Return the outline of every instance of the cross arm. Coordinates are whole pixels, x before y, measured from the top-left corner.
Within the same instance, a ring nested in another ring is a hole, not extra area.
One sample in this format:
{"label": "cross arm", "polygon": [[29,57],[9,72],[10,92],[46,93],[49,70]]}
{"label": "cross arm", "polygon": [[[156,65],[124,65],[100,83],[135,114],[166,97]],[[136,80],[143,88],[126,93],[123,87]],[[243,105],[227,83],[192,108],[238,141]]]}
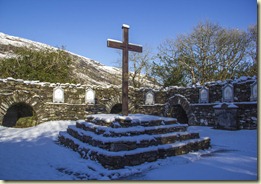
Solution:
{"label": "cross arm", "polygon": [[133,44],[128,44],[128,50],[131,51],[137,52],[141,53],[142,51],[142,46]]}
{"label": "cross arm", "polygon": [[115,48],[119,49],[123,49],[123,43],[120,41],[109,39],[107,39],[107,47]]}
{"label": "cross arm", "polygon": [[[124,44],[120,41],[111,39],[107,39],[107,47],[115,48],[120,49],[124,50],[123,49],[125,48]],[[128,44],[128,51],[132,51],[141,53],[142,51],[142,46],[133,44]]]}

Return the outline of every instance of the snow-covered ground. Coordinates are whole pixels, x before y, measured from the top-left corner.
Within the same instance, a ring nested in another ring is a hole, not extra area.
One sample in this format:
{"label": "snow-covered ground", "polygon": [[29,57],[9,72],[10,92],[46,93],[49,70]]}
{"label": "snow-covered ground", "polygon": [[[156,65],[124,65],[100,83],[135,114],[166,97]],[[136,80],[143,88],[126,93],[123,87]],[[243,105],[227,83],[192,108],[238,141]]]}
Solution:
{"label": "snow-covered ground", "polygon": [[35,127],[20,129],[22,128],[9,128],[0,126],[0,179],[3,180],[111,180],[115,179],[124,180],[257,180],[258,176],[257,145],[257,130],[242,130],[236,131],[216,130],[209,127],[204,127],[192,126],[187,129],[190,131],[199,132],[201,137],[210,137],[212,146],[210,150],[196,152],[174,157],[170,157],[165,159],[150,163],[146,163],[139,166],[131,167],[127,167],[123,169],[111,171],[104,168],[94,161],[82,159],[79,154],[56,143],[59,131],[65,131],[68,125],[73,125],[76,121],[51,121],[39,125]]}

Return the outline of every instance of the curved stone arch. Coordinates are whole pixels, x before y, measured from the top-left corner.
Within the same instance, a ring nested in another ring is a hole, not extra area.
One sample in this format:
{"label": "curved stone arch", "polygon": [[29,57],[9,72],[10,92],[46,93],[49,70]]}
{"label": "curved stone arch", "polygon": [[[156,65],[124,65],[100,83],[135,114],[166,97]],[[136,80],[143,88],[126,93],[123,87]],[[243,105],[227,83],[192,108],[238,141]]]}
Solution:
{"label": "curved stone arch", "polygon": [[1,100],[0,109],[0,122],[2,123],[4,115],[6,114],[8,109],[14,104],[20,103],[24,103],[32,107],[32,108],[35,113],[36,118],[38,119],[39,115],[40,109],[41,104],[39,102],[40,96],[34,93],[34,92],[23,90],[16,90],[11,93],[6,95],[6,97]]}
{"label": "curved stone arch", "polygon": [[190,103],[187,99],[187,98],[182,95],[178,94],[175,95],[168,99],[168,101],[165,105],[164,110],[164,116],[168,116],[169,112],[170,114],[171,107],[175,105],[179,105],[183,108],[187,115],[188,119],[188,123],[189,125],[193,125],[197,124],[197,120],[195,115],[191,109]]}
{"label": "curved stone arch", "polygon": [[[122,104],[122,101],[121,96],[114,96],[114,98],[113,98],[109,101],[107,102],[105,106],[107,114],[108,113],[110,113],[112,108],[117,104]],[[133,112],[132,111],[134,108],[134,106],[132,102],[128,101],[129,112]]]}

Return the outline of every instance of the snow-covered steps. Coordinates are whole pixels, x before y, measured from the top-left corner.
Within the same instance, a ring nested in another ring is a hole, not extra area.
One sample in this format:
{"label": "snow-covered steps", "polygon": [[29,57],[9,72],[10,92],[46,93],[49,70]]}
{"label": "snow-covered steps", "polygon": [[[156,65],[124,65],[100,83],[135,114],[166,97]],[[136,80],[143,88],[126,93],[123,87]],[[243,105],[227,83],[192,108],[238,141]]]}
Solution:
{"label": "snow-covered steps", "polygon": [[145,127],[152,126],[169,125],[177,123],[177,119],[176,118],[172,118],[156,116],[152,115],[136,114],[131,114],[128,116],[121,116],[113,114],[97,114],[93,115],[88,115],[86,121],[88,122],[92,122],[96,124],[97,125],[109,126],[114,128],[125,127],[132,127],[141,126]]}
{"label": "snow-covered steps", "polygon": [[[74,125],[69,126],[66,132],[59,132],[59,139],[60,143],[78,152],[83,158],[95,160],[108,169],[119,169],[124,167],[138,165],[147,162],[155,161],[158,159],[187,153],[192,151],[196,151],[202,149],[208,149],[210,146],[210,138],[200,138],[199,133],[195,132],[187,132],[187,125],[177,123],[175,118],[167,118],[145,115],[131,115],[127,117],[121,117],[113,115],[96,115],[91,117],[93,118],[88,117],[87,120],[92,122],[79,121]],[[127,120],[128,124],[124,124]]]}
{"label": "snow-covered steps", "polygon": [[177,132],[164,134],[150,135],[146,134],[140,135],[131,136],[110,137],[101,135],[98,135],[92,132],[81,130],[74,126],[69,126],[71,127],[68,127],[67,133],[85,143],[87,143],[93,146],[102,148],[111,151],[124,151],[133,150],[137,148],[147,147],[153,145],[157,145],[177,142],[186,140],[199,138],[199,133]]}
{"label": "snow-covered steps", "polygon": [[76,127],[84,130],[93,132],[99,135],[102,134],[104,135],[102,136],[115,137],[128,136],[132,136],[144,134],[152,135],[153,134],[163,134],[171,132],[183,132],[187,130],[188,125],[186,124],[176,124],[161,126],[163,125],[157,126],[152,126],[148,127],[140,126],[140,125],[132,127],[124,128],[114,128],[106,126],[97,125],[93,123],[87,122],[76,122]]}

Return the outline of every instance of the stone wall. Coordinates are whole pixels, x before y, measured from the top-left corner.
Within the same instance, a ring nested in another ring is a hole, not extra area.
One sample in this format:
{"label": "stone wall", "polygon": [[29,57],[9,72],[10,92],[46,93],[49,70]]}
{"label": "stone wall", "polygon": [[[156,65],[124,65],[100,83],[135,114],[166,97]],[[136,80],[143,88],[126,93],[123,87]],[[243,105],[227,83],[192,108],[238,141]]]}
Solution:
{"label": "stone wall", "polygon": [[237,116],[237,120],[239,123],[240,128],[249,129],[256,128],[257,124],[257,103],[241,103],[239,102],[234,104],[239,107],[238,110]]}
{"label": "stone wall", "polygon": [[38,119],[42,120],[38,122],[43,122],[53,120],[73,120],[84,119],[86,106],[85,104],[60,104],[48,102],[43,105],[44,109],[42,109],[42,113],[41,111],[38,117]]}
{"label": "stone wall", "polygon": [[[121,103],[121,88],[117,86],[92,86],[76,84],[68,84],[53,83],[34,81],[28,81],[20,79],[6,78],[8,79],[0,79],[0,124],[2,124],[3,119],[10,107],[18,103],[23,102],[32,107],[37,119],[38,123],[53,120],[73,120],[84,119],[86,114],[109,113],[114,106]],[[132,88],[130,88],[129,97],[129,106],[130,112],[137,113],[137,105],[142,95],[138,95],[139,91]],[[58,87],[61,88],[64,94],[62,103],[54,103],[54,89]],[[95,104],[89,104],[85,101],[86,89],[92,89],[95,93]]]}
{"label": "stone wall", "polygon": [[[109,113],[115,105],[121,106],[121,90],[120,86],[92,86],[76,84],[64,84],[33,81],[27,81],[19,79],[8,78],[6,79],[0,79],[0,121],[1,123],[8,109],[13,105],[17,103],[23,102],[32,107],[39,123],[46,121],[62,119],[63,120],[71,120],[84,119],[86,114]],[[233,85],[234,89],[234,103],[239,106],[238,111],[238,121],[245,126],[256,122],[257,114],[257,101],[250,101],[251,91],[251,86],[256,80],[256,78],[251,78],[243,77],[234,81],[230,80],[205,83],[205,87],[209,90],[209,99],[208,103],[199,103],[199,94],[203,86],[186,87],[172,87],[157,89],[142,88],[136,89],[129,87],[129,113],[141,113],[146,114],[171,116],[175,115],[174,110],[180,109],[184,111],[188,122],[186,123],[197,125],[203,124],[206,125],[213,125],[215,121],[215,115],[213,106],[222,102],[222,88],[227,84]],[[62,103],[53,103],[54,93],[54,88],[60,87],[63,91],[64,95]],[[89,105],[85,99],[87,89],[92,89],[95,93],[95,103]],[[150,90],[153,95],[153,104],[146,105],[146,95]]]}
{"label": "stone wall", "polygon": [[199,91],[200,87],[186,87],[188,88],[182,87],[169,87],[166,91],[166,98],[168,99],[177,94],[181,94],[183,96],[191,103],[198,103],[199,101]]}
{"label": "stone wall", "polygon": [[217,105],[213,103],[209,104],[192,104],[191,106],[194,113],[198,121],[199,126],[200,125],[204,125],[206,126],[210,125],[214,125],[215,123],[215,115],[214,111],[213,106]]}
{"label": "stone wall", "polygon": [[196,116],[199,121],[199,124],[205,124],[213,126],[215,122],[215,115],[213,107],[214,106],[221,102],[222,102],[222,87],[226,85],[227,84],[232,84],[234,88],[234,104],[239,107],[237,111],[238,111],[237,122],[239,122],[239,125],[245,128],[249,127],[250,124],[256,123],[255,119],[257,118],[257,101],[250,101],[251,91],[251,84],[253,84],[256,80],[253,78],[247,78],[243,77],[244,80],[240,79],[232,81],[230,80],[222,82],[217,83],[209,83],[206,85],[209,89],[209,103],[205,104],[198,104],[196,103],[191,105]]}
{"label": "stone wall", "polygon": [[[80,85],[70,84],[56,84],[45,82],[19,80],[21,79],[6,78],[8,79],[0,79],[0,121],[1,123],[8,109],[13,105],[18,103],[23,102],[27,104],[32,107],[35,114],[39,123],[41,123],[45,121],[63,119],[71,120],[84,119],[86,105],[84,101],[85,99],[85,91],[84,86]],[[53,103],[53,89],[59,85],[64,91],[64,103]]]}
{"label": "stone wall", "polygon": [[[158,90],[154,90],[155,94],[155,103],[154,107],[141,105],[139,111],[143,113],[151,114],[155,114],[155,109],[159,109],[158,110],[158,115],[162,114],[172,117],[173,113],[171,112],[175,105],[179,105],[186,111],[189,125],[190,124],[214,126],[216,117],[213,106],[223,102],[222,97],[222,89],[225,85],[230,84],[233,86],[234,95],[233,103],[238,106],[238,113],[237,120],[240,126],[245,128],[257,123],[257,101],[251,101],[251,85],[257,81],[255,77],[242,77],[235,80],[231,80],[212,82],[206,83],[205,86],[209,91],[209,99],[208,103],[199,103],[199,93],[203,86],[186,87],[169,87],[164,89]],[[184,105],[185,98],[189,104],[189,108],[185,103]],[[190,121],[189,118],[190,117],[195,120]],[[175,97],[175,102],[173,102],[173,97]],[[162,94],[164,95],[157,95]]]}

